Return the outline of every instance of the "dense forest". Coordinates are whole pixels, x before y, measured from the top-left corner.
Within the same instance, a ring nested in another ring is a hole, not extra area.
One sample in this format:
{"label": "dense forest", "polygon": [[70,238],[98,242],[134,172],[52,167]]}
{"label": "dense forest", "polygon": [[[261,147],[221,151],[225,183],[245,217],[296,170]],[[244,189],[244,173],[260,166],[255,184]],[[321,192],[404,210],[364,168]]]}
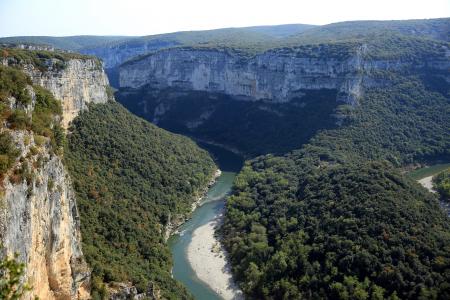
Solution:
{"label": "dense forest", "polygon": [[237,179],[234,194],[228,201],[227,220],[223,228],[237,279],[246,293],[253,299],[291,299],[308,298],[350,299],[417,298],[433,298],[446,299],[449,295],[449,266],[450,224],[440,209],[437,200],[409,179],[400,175],[382,163],[336,165],[320,168],[297,177],[287,172],[296,168],[287,162],[273,158],[254,160],[251,165],[247,165]]}
{"label": "dense forest", "polygon": [[165,227],[172,219],[179,218],[190,213],[192,203],[209,181],[215,169],[215,165],[207,152],[199,148],[187,138],[167,132],[131,114],[119,104],[114,102],[103,105],[92,106],[75,119],[69,133],[65,159],[73,181],[81,217],[81,228],[83,236],[83,250],[89,264],[93,269],[93,298],[98,299],[106,294],[105,283],[122,282],[131,282],[137,286],[139,291],[146,291],[150,285],[155,291],[160,290],[163,297],[167,299],[185,299],[190,298],[184,287],[171,278],[170,272],[172,259],[164,238],[165,234]]}
{"label": "dense forest", "polygon": [[267,155],[249,161],[236,179],[233,195],[229,198],[225,223],[222,228],[225,246],[230,253],[234,273],[245,293],[252,299],[315,299],[319,298],[338,299],[449,299],[450,292],[450,222],[441,209],[436,197],[428,193],[415,182],[397,171],[398,167],[418,161],[449,156],[450,145],[450,102],[447,84],[439,79],[439,75],[422,71],[415,74],[386,72],[376,75],[389,81],[389,86],[367,89],[358,106],[352,107],[341,105],[335,110],[344,122],[339,127],[320,131],[303,147],[282,156]]}

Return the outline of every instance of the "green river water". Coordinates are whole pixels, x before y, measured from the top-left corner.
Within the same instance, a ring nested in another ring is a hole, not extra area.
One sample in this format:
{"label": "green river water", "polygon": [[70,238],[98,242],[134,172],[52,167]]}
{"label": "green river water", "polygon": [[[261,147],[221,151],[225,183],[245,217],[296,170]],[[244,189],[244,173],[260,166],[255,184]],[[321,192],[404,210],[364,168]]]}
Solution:
{"label": "green river water", "polygon": [[213,219],[223,211],[226,197],[231,189],[233,181],[243,162],[240,157],[231,152],[219,147],[201,143],[199,143],[199,146],[209,151],[222,171],[221,175],[213,186],[209,190],[200,207],[195,210],[191,218],[179,228],[179,233],[172,236],[169,240],[169,246],[171,250],[174,264],[173,269],[173,277],[184,284],[197,300],[208,300],[221,299],[213,290],[197,278],[187,259],[187,249],[194,231],[199,227],[207,223]]}

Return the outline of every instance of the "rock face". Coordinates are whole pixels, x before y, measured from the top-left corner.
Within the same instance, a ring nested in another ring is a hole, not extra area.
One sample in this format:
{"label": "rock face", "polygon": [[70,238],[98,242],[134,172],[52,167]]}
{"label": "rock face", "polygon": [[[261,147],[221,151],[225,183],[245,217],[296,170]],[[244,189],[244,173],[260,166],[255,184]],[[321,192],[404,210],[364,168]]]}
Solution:
{"label": "rock face", "polygon": [[[242,100],[261,100],[272,103],[283,103],[301,95],[301,90],[336,89],[338,93],[337,100],[352,104],[356,103],[362,92],[362,87],[369,87],[375,84],[367,75],[374,71],[398,69],[413,66],[413,61],[385,60],[366,60],[365,55],[367,48],[364,44],[349,52],[345,57],[334,57],[327,53],[315,53],[311,55],[303,55],[298,53],[293,49],[274,49],[248,58],[237,52],[226,50],[191,48],[175,48],[160,51],[126,63],[120,67],[120,87],[136,89],[147,85],[154,89],[163,89],[169,87],[184,90],[202,91],[226,94]],[[443,65],[437,63],[434,67],[444,70],[449,61]],[[414,67],[424,67],[425,65],[414,65]]]}
{"label": "rock face", "polygon": [[18,260],[26,264],[26,270],[24,278],[32,288],[32,292],[27,294],[23,299],[34,299],[35,295],[42,299],[89,299],[89,289],[90,271],[83,257],[79,225],[79,219],[75,197],[68,174],[65,170],[61,158],[51,153],[48,141],[44,145],[37,146],[32,133],[25,131],[10,131],[20,151],[20,158],[14,169],[30,170],[27,176],[18,176],[12,173],[8,174],[3,182],[4,188],[4,194],[0,211],[0,238],[7,255],[19,254]]}
{"label": "rock face", "polygon": [[66,62],[63,69],[56,68],[56,60],[49,61],[49,69],[43,72],[32,65],[24,65],[24,71],[32,78],[33,83],[41,86],[51,91],[56,99],[62,100],[63,110],[63,117],[62,124],[65,129],[69,124],[78,114],[80,110],[85,109],[89,103],[106,103],[108,100],[107,88],[109,84],[107,77],[104,71],[97,61],[93,59],[71,59]]}
{"label": "rock face", "polygon": [[168,87],[173,87],[185,90],[203,91],[226,94],[245,100],[265,100],[269,102],[287,102],[301,89],[334,89],[338,87],[352,91],[352,96],[357,96],[360,78],[350,75],[354,73],[352,69],[357,62],[342,62],[332,59],[299,58],[276,51],[269,51],[251,58],[247,59],[235,52],[204,49],[181,48],[161,51],[142,59],[124,64],[120,69],[120,88],[139,88],[146,85],[150,85],[154,88],[161,89]]}
{"label": "rock face", "polygon": [[113,283],[109,285],[108,290],[110,300],[130,300],[128,299],[138,300],[153,299],[158,300],[162,299],[161,295],[161,291],[157,288],[155,288],[151,282],[147,289],[144,293],[138,293],[137,288],[131,284],[133,283],[127,282],[129,283]]}
{"label": "rock face", "polygon": [[[120,88],[116,96],[129,110],[166,129],[237,149],[252,156],[270,153],[284,153],[298,148],[321,130],[331,129],[344,124],[346,114],[341,114],[338,107],[343,104],[355,106],[364,101],[364,93],[370,89],[390,85],[392,79],[413,74],[428,78],[443,89],[450,80],[450,51],[447,44],[432,43],[424,47],[420,41],[417,48],[406,45],[408,52],[397,53],[398,49],[392,49],[381,41],[338,44],[332,43],[273,49],[254,55],[228,49],[192,47],[165,49],[124,63],[119,70]],[[391,41],[392,46],[398,44]]]}
{"label": "rock face", "polygon": [[[32,131],[1,129],[10,133],[20,153],[15,164],[3,179],[3,184],[0,211],[0,243],[4,246],[2,255],[18,254],[18,260],[27,266],[23,280],[32,287],[32,291],[23,296],[25,300],[32,299],[36,296],[40,299],[90,299],[90,271],[84,259],[81,247],[81,239],[79,219],[75,196],[69,175],[64,168],[62,157],[54,154],[48,138],[40,137],[37,141]],[[80,110],[87,108],[87,103],[104,103],[108,101],[107,89],[108,81],[102,69],[94,59],[71,59],[64,62],[64,67],[58,66],[58,60],[48,60],[48,69],[44,71],[28,64],[22,64],[5,59],[1,63],[20,65],[31,78],[34,84],[47,88],[63,105],[63,124],[66,128],[71,120],[76,117]],[[30,85],[27,89],[34,101],[24,109],[29,114],[34,110],[35,94]],[[15,99],[11,98],[11,107],[14,107]]]}

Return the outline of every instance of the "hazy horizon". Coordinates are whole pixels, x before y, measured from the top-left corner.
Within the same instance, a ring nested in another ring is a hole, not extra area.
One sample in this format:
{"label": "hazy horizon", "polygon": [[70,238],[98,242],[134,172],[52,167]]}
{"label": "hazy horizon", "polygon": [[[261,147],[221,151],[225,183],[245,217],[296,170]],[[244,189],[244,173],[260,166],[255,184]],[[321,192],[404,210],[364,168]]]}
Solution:
{"label": "hazy horizon", "polygon": [[0,36],[63,36],[86,35],[135,36],[151,35],[182,31],[210,30],[222,28],[293,24],[302,24],[321,25],[345,21],[370,20],[394,20],[446,18],[450,11],[450,1],[445,0],[413,1],[402,0],[394,1],[389,0],[369,1],[345,0],[339,1],[317,0],[313,3],[304,1],[292,1],[288,0],[248,2],[236,0],[220,1],[202,0],[182,1],[174,0],[156,1],[134,0],[125,1],[115,0],[99,0],[95,1],[83,0],[76,1],[66,0],[0,0]]}
{"label": "hazy horizon", "polygon": [[401,19],[379,20],[370,19],[366,20],[350,20],[321,24],[295,23],[268,24],[258,24],[246,26],[235,26],[201,29],[183,30],[175,31],[161,32],[157,33],[141,35],[129,35],[107,34],[85,34],[63,35],[18,35],[4,36],[0,36],[0,38],[17,37],[29,37],[27,36],[35,37],[39,37],[41,36],[62,38],[64,37],[87,36],[94,36],[117,37],[137,37],[154,35],[158,35],[174,33],[182,32],[211,31],[223,29],[243,28],[273,26],[296,25],[304,25],[321,26],[328,25],[336,23],[348,22],[369,21],[381,22],[398,21],[422,20],[431,19],[445,19],[450,17],[440,17],[436,18],[412,19]]}

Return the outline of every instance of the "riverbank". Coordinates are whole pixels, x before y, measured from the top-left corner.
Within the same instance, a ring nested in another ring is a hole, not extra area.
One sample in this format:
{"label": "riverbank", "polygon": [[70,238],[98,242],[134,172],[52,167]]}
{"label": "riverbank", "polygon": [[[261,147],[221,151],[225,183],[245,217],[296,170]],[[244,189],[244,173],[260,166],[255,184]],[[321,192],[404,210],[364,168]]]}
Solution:
{"label": "riverbank", "polygon": [[[171,235],[178,233],[178,228],[186,222],[190,216],[180,215],[172,219],[169,215],[169,220],[165,228],[165,242],[169,239]],[[216,182],[219,177],[221,176],[222,172],[220,169],[216,169],[208,184],[199,194],[200,194],[192,204],[191,209],[191,215],[195,210],[195,209],[201,205],[202,200],[206,197],[209,190]]]}
{"label": "riverbank", "polygon": [[[221,175],[209,189],[206,196],[197,203],[196,208],[189,219],[171,236],[168,242],[172,253],[173,261],[172,276],[183,283],[196,300],[240,299],[239,292],[232,283],[230,270],[227,266],[224,252],[215,236],[215,227],[221,222],[225,208],[225,199],[230,192],[236,175],[240,170],[243,164],[243,159],[234,153],[214,145],[200,143],[202,148],[208,151],[215,159],[217,165],[222,171]],[[205,276],[204,266],[208,266],[209,276]],[[216,256],[210,257],[214,247]],[[214,277],[214,281],[209,280]]]}
{"label": "riverbank", "polygon": [[439,173],[450,167],[450,163],[447,161],[443,161],[438,163],[429,165],[411,165],[404,170],[408,175],[410,177],[413,179],[418,180],[424,179],[425,177],[434,176]]}
{"label": "riverbank", "polygon": [[202,226],[198,227],[193,233],[190,243],[187,250],[187,257],[190,264],[199,279],[205,283],[225,300],[235,300],[244,299],[242,291],[238,287],[233,280],[230,267],[225,250],[216,236],[215,232],[217,226],[220,226],[223,218],[223,210],[216,218]]}
{"label": "riverbank", "polygon": [[[433,177],[437,175],[441,170],[442,172],[442,166],[446,166],[445,165],[441,165],[438,169],[434,168],[438,171],[435,171],[432,175],[418,179],[417,178],[417,182],[420,184],[430,192],[433,193],[437,193],[433,185]],[[446,213],[449,218],[450,216],[450,203],[440,200],[440,204],[442,208]],[[427,169],[431,168],[427,167]],[[429,172],[428,170],[426,171]]]}
{"label": "riverbank", "polygon": [[216,183],[218,178],[221,176],[222,172],[220,169],[216,169],[216,170],[213,176],[206,187],[204,189],[200,196],[197,199],[192,205],[191,210],[191,212],[194,212],[196,208],[200,206],[202,202],[206,197],[210,188]]}

